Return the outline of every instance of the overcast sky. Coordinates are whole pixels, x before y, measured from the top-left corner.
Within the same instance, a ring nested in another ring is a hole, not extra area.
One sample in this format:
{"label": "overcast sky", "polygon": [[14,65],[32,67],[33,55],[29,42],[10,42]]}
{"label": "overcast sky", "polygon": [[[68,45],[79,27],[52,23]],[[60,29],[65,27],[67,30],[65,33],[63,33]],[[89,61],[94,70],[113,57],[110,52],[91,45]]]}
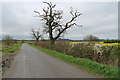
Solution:
{"label": "overcast sky", "polygon": [[[109,38],[110,39],[117,39],[118,37],[118,3],[116,2],[68,2],[58,1],[60,2],[53,1],[53,3],[57,4],[56,9],[58,10],[62,10],[63,12],[63,23],[69,20],[71,16],[69,13],[70,9],[70,7],[72,7],[82,13],[84,14],[77,19],[77,23],[82,25],[84,27],[75,27],[68,29],[67,33],[64,38],[67,38],[76,40],[83,39],[84,36],[92,34],[102,39],[104,38],[105,39]],[[16,39],[29,39],[30,37],[31,28],[38,29],[36,28],[40,28],[42,32],[42,24],[40,20],[38,18],[34,17],[35,15],[34,10],[40,11],[41,14],[42,12],[42,7],[43,9],[46,5],[41,2],[2,2],[2,10],[0,10],[0,15],[2,12],[2,33],[0,33],[0,37],[2,34],[3,36],[8,34],[12,36]],[[44,37],[47,38],[47,36]]]}

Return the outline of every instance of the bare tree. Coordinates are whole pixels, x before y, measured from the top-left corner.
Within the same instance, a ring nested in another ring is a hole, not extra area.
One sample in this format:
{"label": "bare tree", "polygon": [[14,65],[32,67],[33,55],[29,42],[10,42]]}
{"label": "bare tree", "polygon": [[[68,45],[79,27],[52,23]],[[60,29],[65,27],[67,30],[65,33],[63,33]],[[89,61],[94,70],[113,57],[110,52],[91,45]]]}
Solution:
{"label": "bare tree", "polygon": [[82,15],[82,13],[80,13],[76,10],[73,10],[73,8],[70,9],[71,19],[64,24],[61,24],[62,19],[63,15],[63,12],[59,10],[55,10],[54,8],[56,7],[56,4],[52,4],[51,2],[47,3],[49,2],[42,2],[48,5],[47,6],[46,8],[43,8],[43,14],[39,14],[41,13],[37,11],[33,11],[37,14],[37,18],[38,16],[43,22],[44,20],[44,22],[46,26],[44,26],[44,28],[43,32],[50,34],[49,35],[50,40],[51,42],[51,46],[55,44],[55,41],[59,38],[65,33],[67,29],[72,27],[73,26],[78,26],[82,27],[82,26],[77,24],[75,21],[78,17]]}
{"label": "bare tree", "polygon": [[100,39],[96,36],[90,35],[88,35],[84,37],[84,40],[91,41],[95,41]]}
{"label": "bare tree", "polygon": [[40,32],[40,29],[36,30],[32,29],[32,34],[33,36],[36,40],[37,43],[42,35]]}
{"label": "bare tree", "polygon": [[13,44],[14,42],[12,37],[9,35],[7,35],[3,37],[4,44],[8,46],[14,45]]}

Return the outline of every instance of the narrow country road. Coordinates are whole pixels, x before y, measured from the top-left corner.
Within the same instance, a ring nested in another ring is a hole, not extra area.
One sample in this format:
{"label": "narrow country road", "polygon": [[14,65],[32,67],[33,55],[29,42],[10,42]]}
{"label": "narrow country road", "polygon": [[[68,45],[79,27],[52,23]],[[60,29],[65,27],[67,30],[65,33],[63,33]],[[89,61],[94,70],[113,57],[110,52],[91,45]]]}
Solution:
{"label": "narrow country road", "polygon": [[22,44],[24,45],[22,46],[20,51],[15,57],[15,58],[12,63],[10,68],[7,70],[3,76],[3,78],[95,78],[97,77],[89,73],[79,69],[74,66],[71,65],[61,61],[49,55],[39,51],[39,50],[36,49],[26,44]]}

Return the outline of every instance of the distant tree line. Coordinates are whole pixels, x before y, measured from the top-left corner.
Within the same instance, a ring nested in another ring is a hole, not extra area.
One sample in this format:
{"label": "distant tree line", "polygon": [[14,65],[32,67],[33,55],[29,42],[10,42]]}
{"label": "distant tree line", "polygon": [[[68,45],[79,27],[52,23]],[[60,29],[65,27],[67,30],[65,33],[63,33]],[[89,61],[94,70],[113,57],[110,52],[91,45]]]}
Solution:
{"label": "distant tree line", "polygon": [[104,43],[120,43],[120,40],[105,40]]}

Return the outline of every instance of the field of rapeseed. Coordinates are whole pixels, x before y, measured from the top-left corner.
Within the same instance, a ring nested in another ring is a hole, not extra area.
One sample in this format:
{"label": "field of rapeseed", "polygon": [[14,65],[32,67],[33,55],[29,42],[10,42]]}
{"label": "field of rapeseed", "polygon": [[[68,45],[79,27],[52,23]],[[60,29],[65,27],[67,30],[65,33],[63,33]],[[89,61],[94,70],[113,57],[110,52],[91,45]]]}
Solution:
{"label": "field of rapeseed", "polygon": [[[104,46],[113,46],[120,45],[120,43],[104,43],[104,41],[98,41],[100,42],[96,41],[92,41],[92,43],[97,43]],[[79,42],[69,42],[72,44],[84,43],[88,43],[88,41],[83,41]]]}

